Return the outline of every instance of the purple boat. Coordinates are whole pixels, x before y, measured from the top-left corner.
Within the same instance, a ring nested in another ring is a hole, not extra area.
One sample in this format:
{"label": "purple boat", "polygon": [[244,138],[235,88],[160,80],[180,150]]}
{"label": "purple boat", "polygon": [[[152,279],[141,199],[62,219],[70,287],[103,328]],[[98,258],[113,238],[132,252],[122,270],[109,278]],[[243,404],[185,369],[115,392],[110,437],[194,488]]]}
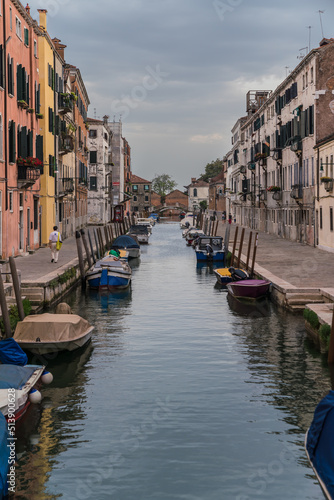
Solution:
{"label": "purple boat", "polygon": [[262,297],[268,293],[271,282],[266,280],[254,279],[249,279],[233,282],[231,282],[226,285],[229,293],[237,298],[257,299]]}

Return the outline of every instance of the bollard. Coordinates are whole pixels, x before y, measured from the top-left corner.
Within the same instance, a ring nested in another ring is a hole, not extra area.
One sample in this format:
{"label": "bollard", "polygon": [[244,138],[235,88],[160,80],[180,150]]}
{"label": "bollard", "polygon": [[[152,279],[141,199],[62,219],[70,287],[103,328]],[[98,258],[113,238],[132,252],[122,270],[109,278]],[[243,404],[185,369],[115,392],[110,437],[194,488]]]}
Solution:
{"label": "bollard", "polygon": [[21,321],[23,321],[25,317],[21,293],[21,289],[18,277],[15,261],[13,257],[9,257],[9,261],[11,272],[13,284],[16,300],[17,307],[19,315]]}
{"label": "bollard", "polygon": [[85,233],[84,229],[80,229],[82,230],[80,231],[82,240],[85,250],[87,260],[89,268],[89,269],[91,268],[93,264],[89,251],[88,243],[87,242]]}
{"label": "bollard", "polygon": [[76,240],[77,248],[79,263],[80,274],[81,274],[82,285],[84,285],[85,281],[84,259],[83,256],[81,239],[80,232],[78,231],[76,231]]}

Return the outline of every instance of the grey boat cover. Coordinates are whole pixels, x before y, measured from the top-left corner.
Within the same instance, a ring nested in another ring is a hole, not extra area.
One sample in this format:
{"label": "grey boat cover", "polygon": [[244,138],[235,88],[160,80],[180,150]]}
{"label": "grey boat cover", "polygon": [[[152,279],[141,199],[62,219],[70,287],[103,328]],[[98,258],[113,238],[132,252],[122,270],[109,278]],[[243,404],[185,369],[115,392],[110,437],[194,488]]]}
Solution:
{"label": "grey boat cover", "polygon": [[114,241],[111,248],[140,248],[140,246],[135,239],[128,235],[124,235],[117,237]]}

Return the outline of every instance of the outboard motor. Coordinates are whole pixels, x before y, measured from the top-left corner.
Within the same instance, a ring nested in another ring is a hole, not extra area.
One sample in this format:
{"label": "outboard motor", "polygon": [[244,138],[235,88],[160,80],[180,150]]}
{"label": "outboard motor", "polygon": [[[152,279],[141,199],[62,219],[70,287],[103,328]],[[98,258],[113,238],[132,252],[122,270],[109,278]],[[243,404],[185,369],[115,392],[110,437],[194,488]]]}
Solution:
{"label": "outboard motor", "polygon": [[247,272],[240,269],[235,269],[234,267],[230,267],[229,270],[230,273],[233,281],[245,280],[249,278],[249,276]]}
{"label": "outboard motor", "polygon": [[213,258],[214,251],[211,245],[210,244],[206,244],[206,249],[208,258],[211,259]]}

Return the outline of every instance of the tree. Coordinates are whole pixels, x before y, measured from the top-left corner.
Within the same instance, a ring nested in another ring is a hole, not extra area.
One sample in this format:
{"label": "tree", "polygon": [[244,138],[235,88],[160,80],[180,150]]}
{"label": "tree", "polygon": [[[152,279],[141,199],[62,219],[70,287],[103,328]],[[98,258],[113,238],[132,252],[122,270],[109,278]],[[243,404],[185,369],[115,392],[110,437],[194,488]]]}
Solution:
{"label": "tree", "polygon": [[156,193],[160,195],[161,199],[161,202],[164,203],[164,199],[167,194],[174,190],[177,185],[177,183],[167,174],[162,174],[160,175],[156,175],[152,181],[152,188]]}
{"label": "tree", "polygon": [[200,178],[206,182],[208,182],[209,178],[213,178],[221,172],[223,168],[223,160],[222,160],[218,158],[216,160],[211,162],[206,165],[204,174],[203,175],[202,173]]}
{"label": "tree", "polygon": [[199,204],[201,211],[205,212],[208,207],[207,206],[207,201],[205,200],[201,200]]}

